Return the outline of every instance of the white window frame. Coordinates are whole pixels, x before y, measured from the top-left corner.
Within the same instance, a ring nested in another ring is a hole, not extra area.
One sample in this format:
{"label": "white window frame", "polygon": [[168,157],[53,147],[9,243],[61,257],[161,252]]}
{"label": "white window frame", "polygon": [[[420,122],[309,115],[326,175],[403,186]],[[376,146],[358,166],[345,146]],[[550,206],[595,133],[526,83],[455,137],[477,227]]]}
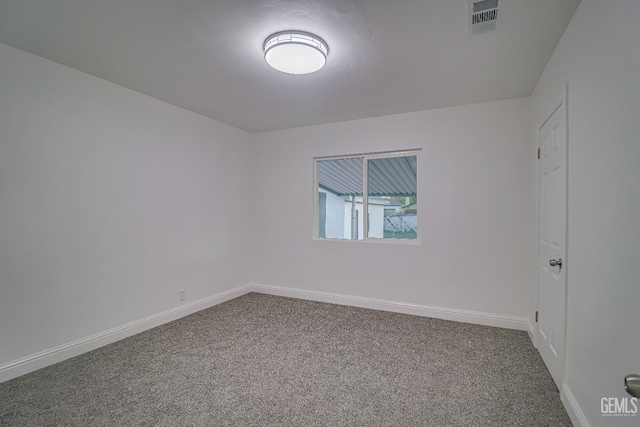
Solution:
{"label": "white window frame", "polygon": [[[394,244],[421,245],[421,233],[419,208],[416,218],[417,226],[417,234],[416,239],[382,238],[369,238],[368,232],[368,160],[383,158],[402,157],[415,156],[417,161],[416,172],[416,179],[418,183],[416,190],[418,192],[420,187],[418,178],[419,174],[420,154],[422,150],[418,148],[412,149],[356,154],[315,157],[313,159],[313,182],[314,188],[313,193],[314,207],[312,240],[320,241],[343,242],[371,243]],[[358,239],[322,238],[318,237],[319,217],[318,194],[319,183],[318,182],[318,162],[327,160],[350,159],[353,158],[363,158],[363,213],[363,239]],[[418,202],[421,198],[416,193]]]}

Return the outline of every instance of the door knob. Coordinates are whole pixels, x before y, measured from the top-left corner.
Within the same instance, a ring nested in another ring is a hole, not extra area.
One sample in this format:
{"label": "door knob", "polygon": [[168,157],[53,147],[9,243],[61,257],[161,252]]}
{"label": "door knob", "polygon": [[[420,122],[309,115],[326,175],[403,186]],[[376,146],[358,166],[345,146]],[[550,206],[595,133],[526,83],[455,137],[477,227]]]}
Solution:
{"label": "door knob", "polygon": [[630,374],[625,377],[624,385],[626,390],[630,395],[640,399],[640,375],[634,374]]}
{"label": "door knob", "polygon": [[554,267],[556,266],[560,267],[561,270],[562,266],[563,263],[561,258],[557,259],[559,260],[553,260],[553,259],[549,261],[550,266]]}

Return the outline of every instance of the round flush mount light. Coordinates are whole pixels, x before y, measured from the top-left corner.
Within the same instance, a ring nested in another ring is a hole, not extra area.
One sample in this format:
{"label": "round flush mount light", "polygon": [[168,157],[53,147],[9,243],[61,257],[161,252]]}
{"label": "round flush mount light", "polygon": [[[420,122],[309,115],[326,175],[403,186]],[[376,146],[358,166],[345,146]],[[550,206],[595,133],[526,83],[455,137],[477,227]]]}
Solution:
{"label": "round flush mount light", "polygon": [[279,71],[290,74],[307,74],[315,72],[323,68],[326,63],[328,52],[328,47],[325,41],[313,34],[300,31],[284,31],[273,34],[266,39],[263,46],[265,58],[266,62],[273,68]]}

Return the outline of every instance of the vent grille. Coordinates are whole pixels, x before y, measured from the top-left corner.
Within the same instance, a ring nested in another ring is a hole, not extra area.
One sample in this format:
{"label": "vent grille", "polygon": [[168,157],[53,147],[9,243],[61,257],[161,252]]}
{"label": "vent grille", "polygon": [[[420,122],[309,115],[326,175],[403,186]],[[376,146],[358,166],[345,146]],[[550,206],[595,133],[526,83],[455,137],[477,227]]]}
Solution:
{"label": "vent grille", "polygon": [[478,1],[468,0],[469,30],[469,35],[484,33],[495,29],[497,20],[498,10],[498,0],[480,0]]}
{"label": "vent grille", "polygon": [[498,0],[482,0],[480,1],[474,2],[472,3],[473,7],[473,14],[485,11],[491,9],[496,9],[498,6]]}

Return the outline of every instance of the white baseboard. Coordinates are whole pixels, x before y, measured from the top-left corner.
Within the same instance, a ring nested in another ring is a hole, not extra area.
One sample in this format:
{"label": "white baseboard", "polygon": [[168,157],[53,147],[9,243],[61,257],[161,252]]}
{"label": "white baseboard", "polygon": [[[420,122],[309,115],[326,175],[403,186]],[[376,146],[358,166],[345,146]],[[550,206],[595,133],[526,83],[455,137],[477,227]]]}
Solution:
{"label": "white baseboard", "polygon": [[577,402],[570,389],[566,383],[564,383],[562,389],[560,396],[566,410],[574,426],[579,427],[591,427],[586,417]]}
{"label": "white baseboard", "polygon": [[188,315],[243,295],[251,291],[251,285],[244,285],[207,297],[203,298],[127,324],[52,348],[34,354],[0,365],[0,382],[3,382],[95,349]]}
{"label": "white baseboard", "polygon": [[536,347],[535,336],[535,331],[534,326],[530,319],[527,318],[526,320],[527,324],[527,331],[530,339],[534,346],[534,347],[538,348]]}
{"label": "white baseboard", "polygon": [[231,289],[133,322],[52,348],[0,365],[0,382],[6,381],[128,337],[251,292],[255,292],[337,304],[395,312],[462,322],[527,331],[531,329],[529,321],[525,318],[495,314],[407,303],[380,299],[260,284],[253,283]]}
{"label": "white baseboard", "polygon": [[462,322],[520,330],[529,330],[527,318],[488,313],[431,306],[378,299],[309,290],[253,283],[251,287],[252,291],[261,293],[344,305],[381,310]]}

